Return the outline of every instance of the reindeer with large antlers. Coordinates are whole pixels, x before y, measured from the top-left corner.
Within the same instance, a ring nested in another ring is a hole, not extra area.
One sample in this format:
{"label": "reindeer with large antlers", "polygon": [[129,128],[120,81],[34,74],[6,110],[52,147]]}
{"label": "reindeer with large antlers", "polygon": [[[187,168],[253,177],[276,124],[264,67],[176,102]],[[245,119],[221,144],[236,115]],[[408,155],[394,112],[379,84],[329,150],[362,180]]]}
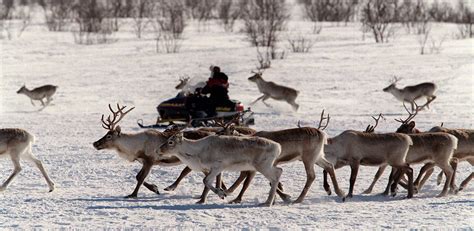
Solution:
{"label": "reindeer with large antlers", "polygon": [[[413,144],[408,151],[406,158],[406,163],[410,164],[410,165],[422,163],[428,163],[433,166],[438,166],[443,169],[443,171],[449,178],[446,182],[442,192],[437,196],[444,196],[448,193],[448,188],[450,185],[452,190],[456,190],[451,183],[451,177],[454,173],[453,169],[450,165],[450,163],[454,150],[457,149],[458,139],[452,135],[440,133],[418,133],[416,134],[408,134],[412,140]],[[397,119],[395,120],[403,124],[401,126],[397,131],[397,133],[404,133],[402,127],[412,126],[415,122],[413,120],[420,110],[427,106],[430,102],[428,102],[421,106],[415,104],[416,108],[412,111],[409,111],[408,108],[404,105],[409,115],[406,119]],[[369,194],[372,190],[376,182],[385,169],[386,165],[385,166],[381,166],[377,172],[375,177],[368,189],[363,192]],[[414,191],[418,191],[418,183],[420,179],[418,176],[414,183]],[[384,193],[385,194],[389,194],[389,186],[388,184]],[[395,174],[393,167],[391,175]]]}
{"label": "reindeer with large antlers", "polygon": [[[118,103],[116,112],[109,103],[109,109],[112,114],[112,118],[110,115],[106,118],[102,114],[102,127],[108,131],[104,137],[93,143],[93,145],[97,150],[108,149],[116,150],[119,156],[129,161],[138,161],[143,165],[136,177],[137,181],[137,184],[133,192],[125,198],[133,198],[137,197],[138,191],[142,184],[151,191],[159,194],[158,186],[147,182],[145,180],[153,165],[170,166],[174,166],[182,163],[176,157],[162,158],[155,154],[155,149],[167,140],[174,132],[161,132],[154,130],[149,130],[134,134],[123,133],[118,123],[134,108],[124,111],[126,106],[121,107]],[[198,139],[211,134],[203,131],[190,131],[185,133],[185,136],[189,138]]]}
{"label": "reindeer with large antlers", "polygon": [[[426,82],[412,86],[407,86],[401,89],[397,88],[396,84],[401,78],[394,77],[389,86],[383,89],[384,92],[388,92],[395,96],[399,101],[406,102],[410,103],[413,111],[415,107],[415,100],[424,97],[430,102],[434,100],[437,97],[433,94],[437,91],[437,85],[431,82]],[[430,104],[427,104],[428,109]]]}

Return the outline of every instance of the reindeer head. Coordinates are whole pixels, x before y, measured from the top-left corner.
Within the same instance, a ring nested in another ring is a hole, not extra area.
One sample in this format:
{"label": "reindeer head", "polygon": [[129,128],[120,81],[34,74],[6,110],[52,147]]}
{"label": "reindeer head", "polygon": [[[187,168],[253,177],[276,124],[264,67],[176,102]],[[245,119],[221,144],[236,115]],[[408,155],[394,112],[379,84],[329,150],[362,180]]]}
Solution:
{"label": "reindeer head", "polygon": [[390,85],[382,90],[385,92],[389,92],[393,90],[394,89],[396,89],[396,83],[402,79],[400,78],[399,78],[395,76],[390,80]]}
{"label": "reindeer head", "polygon": [[102,127],[109,131],[102,138],[93,143],[93,145],[97,150],[106,149],[114,147],[114,144],[115,140],[119,138],[121,134],[121,130],[120,126],[117,125],[125,115],[135,108],[133,107],[125,112],[123,111],[126,107],[127,106],[120,107],[120,106],[117,102],[117,111],[113,110],[110,104],[108,105],[109,109],[112,113],[112,119],[110,115],[109,115],[105,121],[104,119],[104,115],[102,115],[101,121],[103,122]]}
{"label": "reindeer head", "polygon": [[254,71],[250,72],[254,74],[255,75],[253,75],[247,79],[252,82],[257,82],[258,79],[262,79],[262,74],[263,74],[260,70],[256,72]]}
{"label": "reindeer head", "polygon": [[190,78],[187,76],[183,77],[180,77],[179,80],[180,83],[174,87],[176,88],[174,89],[180,90],[178,89],[183,89],[188,83]]}
{"label": "reindeer head", "polygon": [[155,151],[160,155],[165,156],[169,156],[173,153],[174,153],[178,152],[176,151],[179,145],[182,143],[183,139],[183,133],[184,132],[180,131],[175,134],[168,138],[169,139],[158,148],[160,149]]}
{"label": "reindeer head", "polygon": [[421,106],[418,106],[414,101],[415,108],[410,111],[405,104],[404,102],[403,105],[405,109],[408,113],[409,114],[407,118],[405,119],[395,119],[396,121],[401,123],[400,127],[398,128],[396,132],[399,133],[411,134],[412,133],[417,133],[421,132],[416,128],[415,129],[416,123],[412,120],[415,118],[419,111],[420,111],[425,107],[429,105],[434,99],[432,99],[428,101],[428,102]]}
{"label": "reindeer head", "polygon": [[26,92],[27,89],[25,85],[23,85],[17,92],[17,94],[21,94],[25,92]]}

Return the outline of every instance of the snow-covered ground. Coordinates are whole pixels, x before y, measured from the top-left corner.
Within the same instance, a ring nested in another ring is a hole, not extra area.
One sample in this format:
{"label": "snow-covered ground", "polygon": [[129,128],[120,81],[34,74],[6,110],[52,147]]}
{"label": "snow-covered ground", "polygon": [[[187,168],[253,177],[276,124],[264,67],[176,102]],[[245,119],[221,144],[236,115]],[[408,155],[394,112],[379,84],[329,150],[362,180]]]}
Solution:
{"label": "snow-covered ground", "polygon": [[[138,40],[131,31],[123,31],[115,35],[116,43],[86,46],[74,44],[72,34],[68,32],[49,32],[41,25],[32,26],[19,38],[1,41],[0,127],[21,127],[36,135],[33,151],[43,162],[58,187],[53,193],[47,193],[47,187],[38,170],[28,163],[23,164],[23,170],[8,189],[0,193],[0,228],[57,228],[62,227],[95,228],[133,228],[156,227],[173,229],[236,228],[334,229],[435,228],[472,228],[474,224],[474,184],[457,195],[435,198],[441,189],[432,177],[422,192],[408,201],[403,190],[394,198],[377,195],[384,187],[388,173],[384,174],[371,196],[360,194],[369,184],[377,168],[361,167],[356,184],[354,198],[343,203],[337,196],[327,196],[322,187],[322,169],[318,168],[316,181],[302,204],[286,205],[280,199],[272,208],[258,207],[257,203],[265,201],[269,188],[268,182],[258,174],[245,196],[242,204],[232,205],[226,203],[233,195],[224,201],[210,193],[208,204],[194,205],[202,188],[202,174],[192,173],[173,193],[162,190],[174,181],[183,167],[155,167],[147,180],[159,186],[161,195],[156,195],[142,187],[138,199],[124,199],[133,189],[140,164],[123,161],[113,151],[96,151],[91,144],[107,132],[101,127],[100,116],[108,113],[107,104],[116,102],[137,107],[120,122],[124,132],[139,132],[135,121],[140,118],[152,124],[156,116],[156,105],[163,100],[174,96],[178,77],[185,74],[206,80],[209,64],[219,65],[230,77],[230,95],[247,105],[259,95],[256,86],[247,80],[256,64],[256,52],[241,33],[224,33],[220,26],[212,24],[206,32],[199,32],[192,22],[186,30],[181,53],[173,54],[157,54],[151,36]],[[273,107],[269,109],[259,102],[252,108],[256,113],[256,130],[272,130],[295,127],[299,119],[306,125],[316,126],[322,108],[331,114],[331,122],[326,132],[332,137],[347,129],[363,130],[372,120],[370,116],[382,113],[387,117],[377,128],[378,133],[394,131],[399,124],[392,119],[407,116],[403,107],[392,95],[381,91],[394,75],[402,77],[400,86],[433,80],[440,88],[430,110],[420,112],[416,119],[419,129],[426,130],[444,121],[444,126],[455,128],[474,128],[473,40],[452,40],[451,35],[457,28],[449,25],[437,25],[434,29],[435,36],[449,35],[440,54],[419,55],[416,36],[405,34],[401,28],[395,41],[385,44],[375,44],[371,38],[362,39],[359,25],[337,26],[327,23],[320,35],[312,35],[310,23],[295,21],[289,24],[290,36],[300,33],[319,39],[309,54],[289,53],[286,59],[273,61],[271,69],[264,71],[264,78],[296,88],[301,92],[297,100],[301,109],[294,113],[286,103],[269,100]],[[15,94],[22,84],[32,88],[46,83],[60,86],[52,105],[39,112],[24,95]],[[306,179],[302,162],[286,164],[281,180],[288,192],[295,198],[301,190]],[[340,186],[347,192],[350,172],[348,167],[336,171]],[[0,163],[0,179],[5,180],[12,170],[11,160],[4,159]],[[473,168],[467,163],[460,163],[457,174],[458,183],[472,172]],[[237,177],[236,173],[225,173],[225,182],[231,182]]]}

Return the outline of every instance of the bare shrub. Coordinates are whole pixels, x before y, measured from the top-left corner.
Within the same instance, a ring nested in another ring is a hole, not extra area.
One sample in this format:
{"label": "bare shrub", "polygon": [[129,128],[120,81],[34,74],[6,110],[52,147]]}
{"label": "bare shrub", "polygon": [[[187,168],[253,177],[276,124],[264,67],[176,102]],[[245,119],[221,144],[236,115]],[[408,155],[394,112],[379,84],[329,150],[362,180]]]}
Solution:
{"label": "bare shrub", "polygon": [[438,0],[435,0],[430,6],[428,10],[428,13],[433,20],[439,22],[453,22],[455,17],[455,13],[453,8],[451,4],[449,2],[445,1],[441,2],[440,4]]}
{"label": "bare shrub", "polygon": [[76,4],[73,8],[74,12],[74,19],[77,25],[76,29],[72,31],[74,38],[75,43],[87,45],[94,44],[107,43],[112,42],[113,29],[111,23],[105,19],[107,15],[107,11],[104,6],[100,4],[97,0],[83,0]]}
{"label": "bare shrub", "polygon": [[31,23],[31,14],[30,7],[26,5],[22,5],[16,6],[11,2],[6,1],[7,3],[0,4],[0,38],[4,39],[4,32],[6,35],[7,39],[11,40],[15,34],[18,39],[22,34]]}
{"label": "bare shrub", "polygon": [[315,26],[320,22],[324,21],[337,22],[349,22],[356,12],[357,0],[302,0],[299,2],[303,4],[305,16],[315,24],[313,31],[316,32],[321,27]]}
{"label": "bare shrub", "polygon": [[308,53],[315,43],[315,40],[313,39],[308,38],[300,34],[297,36],[292,38],[288,38],[288,42],[290,46],[291,51],[297,53]]}
{"label": "bare shrub", "polygon": [[198,20],[198,30],[200,31],[204,31],[208,29],[208,22],[214,17],[213,13],[216,8],[217,8],[218,4],[218,0],[201,0],[198,5],[198,6],[195,11],[196,15],[194,15],[194,18]]}
{"label": "bare shrub", "polygon": [[419,22],[416,27],[417,31],[418,31],[417,35],[417,39],[420,46],[420,53],[421,55],[425,54],[425,50],[426,44],[428,40],[431,29],[431,24],[429,21],[425,21],[423,22]]}
{"label": "bare shrub", "polygon": [[109,17],[109,20],[112,20],[112,30],[114,31],[118,31],[120,26],[119,19],[122,17],[124,17],[126,5],[124,1],[122,0],[106,0],[106,8],[108,12]]}
{"label": "bare shrub", "polygon": [[432,35],[430,38],[430,53],[434,54],[438,54],[441,53],[442,49],[442,46],[447,37],[448,36],[444,35],[438,38],[434,38]]}
{"label": "bare shrub", "polygon": [[238,5],[235,5],[233,0],[220,0],[220,2],[218,8],[218,18],[223,26],[225,31],[228,32],[232,32],[236,20],[239,18],[240,14],[240,10],[238,9]]}
{"label": "bare shrub", "polygon": [[257,59],[258,63],[257,66],[257,70],[267,69],[271,67],[272,53],[272,49],[269,47],[264,47],[264,49],[263,54],[260,50],[258,44],[256,47],[257,55]]}
{"label": "bare shrub", "polygon": [[271,58],[276,59],[278,55],[277,52],[277,43],[280,38],[280,32],[286,29],[286,23],[289,17],[287,8],[286,8],[284,0],[248,0],[241,6],[245,7],[242,10],[245,26],[245,31],[249,40],[252,45],[266,47],[270,50]]}
{"label": "bare shrub", "polygon": [[42,5],[46,21],[46,24],[49,31],[66,31],[68,23],[70,23],[73,4],[75,2],[72,0],[46,0]]}
{"label": "bare shrub", "polygon": [[456,22],[458,25],[458,32],[456,36],[457,39],[473,38],[474,34],[473,32],[474,16],[474,11],[470,9],[470,8],[464,1],[460,0],[458,3],[457,15],[457,19]]}
{"label": "bare shrub", "polygon": [[182,34],[186,25],[185,22],[185,12],[186,10],[184,1],[168,0],[159,1],[155,11],[156,19],[153,27],[155,32],[156,44],[156,52],[177,53],[181,47]]}
{"label": "bare shrub", "polygon": [[135,34],[138,38],[142,38],[142,34],[146,29],[150,21],[150,18],[152,14],[153,8],[153,4],[152,0],[137,0],[133,1],[132,15],[133,21],[133,27]]}
{"label": "bare shrub", "polygon": [[390,37],[392,37],[395,35],[397,27],[394,25],[395,13],[397,5],[394,3],[398,0],[368,0],[364,5],[362,10],[361,21],[363,25],[363,28],[371,30],[372,33],[376,42],[377,43],[381,43],[388,42]]}

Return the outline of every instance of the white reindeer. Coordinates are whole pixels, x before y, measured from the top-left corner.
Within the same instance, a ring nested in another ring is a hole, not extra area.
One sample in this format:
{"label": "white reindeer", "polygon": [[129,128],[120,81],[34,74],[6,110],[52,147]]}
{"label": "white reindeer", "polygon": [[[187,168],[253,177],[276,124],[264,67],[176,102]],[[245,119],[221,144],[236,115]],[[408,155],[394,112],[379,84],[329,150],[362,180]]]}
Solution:
{"label": "white reindeer", "polygon": [[41,172],[47,183],[49,188],[49,192],[53,191],[55,187],[53,181],[49,177],[46,171],[43,166],[41,161],[34,156],[31,150],[31,146],[35,139],[33,135],[22,129],[14,128],[6,128],[4,129],[0,129],[0,156],[9,155],[13,163],[14,168],[13,172],[7,179],[0,187],[0,191],[4,191],[6,189],[13,179],[22,169],[20,165],[20,159],[25,159],[33,162],[38,168]]}
{"label": "white reindeer", "polygon": [[184,138],[181,132],[172,137],[155,151],[166,157],[174,155],[193,170],[205,172],[206,176],[203,181],[206,186],[223,199],[226,195],[224,190],[216,188],[211,185],[211,180],[223,171],[257,171],[261,173],[270,181],[271,189],[268,197],[264,205],[269,206],[273,204],[274,198],[282,171],[282,169],[274,166],[275,160],[281,152],[281,146],[277,143],[264,138],[252,137],[223,136],[213,135],[197,140],[191,140]]}
{"label": "white reindeer", "polygon": [[429,103],[437,97],[433,94],[437,91],[437,85],[431,82],[426,82],[412,86],[407,86],[402,89],[396,88],[396,84],[401,78],[394,77],[391,84],[387,87],[383,89],[384,92],[388,92],[392,94],[397,100],[410,103],[413,111],[415,107],[415,100],[424,97],[427,99],[427,106],[429,109]]}
{"label": "white reindeer", "polygon": [[190,78],[191,77],[187,76],[185,77],[180,77],[179,80],[179,84],[175,86],[175,89],[180,90],[181,90],[179,94],[179,95],[184,96],[195,92],[197,88],[203,88],[206,84],[206,82],[202,81],[192,84],[189,82]]}
{"label": "white reindeer", "polygon": [[256,83],[259,90],[263,95],[251,103],[251,105],[255,104],[258,100],[262,100],[265,105],[270,107],[271,106],[264,101],[270,98],[277,100],[285,101],[291,105],[296,112],[298,110],[299,106],[295,101],[300,91],[295,90],[295,89],[279,85],[273,82],[269,81],[269,82],[265,81],[262,77],[262,72],[257,72],[252,76],[247,79],[250,81]]}
{"label": "white reindeer", "polygon": [[[35,106],[33,100],[38,100],[41,102],[42,106],[48,106],[52,99],[52,97],[55,93],[57,89],[57,86],[51,85],[47,85],[41,86],[32,90],[29,90],[24,84],[17,92],[17,94],[24,94],[29,97],[33,106]],[[46,103],[42,100],[46,98]]]}

